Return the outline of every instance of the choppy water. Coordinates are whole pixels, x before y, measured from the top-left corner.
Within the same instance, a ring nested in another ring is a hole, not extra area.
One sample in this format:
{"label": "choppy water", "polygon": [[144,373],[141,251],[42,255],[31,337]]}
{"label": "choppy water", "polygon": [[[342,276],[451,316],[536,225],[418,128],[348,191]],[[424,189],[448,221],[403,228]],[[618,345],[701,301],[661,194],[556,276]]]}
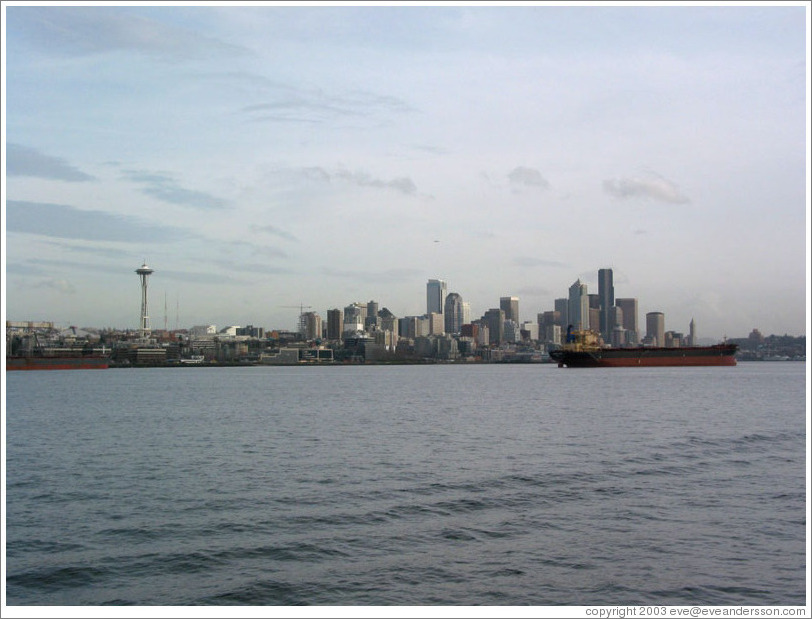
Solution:
{"label": "choppy water", "polygon": [[544,605],[647,604],[802,605],[805,601],[806,376],[804,363],[743,363],[736,367],[569,370],[552,366],[227,368],[196,368],[8,373],[6,377],[7,481],[7,604],[12,605]]}

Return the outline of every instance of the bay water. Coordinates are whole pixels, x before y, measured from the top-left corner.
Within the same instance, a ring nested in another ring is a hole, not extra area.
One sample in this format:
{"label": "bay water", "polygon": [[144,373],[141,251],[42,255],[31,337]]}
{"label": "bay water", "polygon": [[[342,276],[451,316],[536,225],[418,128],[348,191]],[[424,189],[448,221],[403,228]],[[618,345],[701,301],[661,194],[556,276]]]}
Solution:
{"label": "bay water", "polygon": [[806,598],[806,470],[808,416],[805,363],[751,363],[725,368],[566,369],[550,365],[482,365],[178,368],[6,372],[6,592],[8,605],[349,605],[804,605]]}

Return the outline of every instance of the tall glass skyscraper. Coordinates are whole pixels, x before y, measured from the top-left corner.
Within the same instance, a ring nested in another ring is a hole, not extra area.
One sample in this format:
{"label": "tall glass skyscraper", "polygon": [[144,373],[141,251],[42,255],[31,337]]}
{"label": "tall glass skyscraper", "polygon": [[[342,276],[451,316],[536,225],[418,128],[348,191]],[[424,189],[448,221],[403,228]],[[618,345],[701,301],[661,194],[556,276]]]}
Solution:
{"label": "tall glass skyscraper", "polygon": [[446,281],[435,279],[429,279],[427,285],[427,314],[436,313],[443,314],[445,297],[446,299],[447,290]]}
{"label": "tall glass skyscraper", "polygon": [[600,315],[600,331],[602,336],[607,343],[610,339],[613,326],[610,320],[610,309],[615,303],[613,281],[613,273],[612,269],[599,269],[598,274],[598,292]]}
{"label": "tall glass skyscraper", "polygon": [[519,324],[519,298],[511,296],[512,297],[500,297],[500,307],[505,313],[505,320],[511,320]]}
{"label": "tall glass skyscraper", "polygon": [[464,324],[463,307],[462,297],[457,293],[453,292],[447,295],[444,305],[444,320],[445,332],[451,334],[456,334],[460,333],[462,324]]}
{"label": "tall glass skyscraper", "polygon": [[638,300],[635,298],[618,298],[615,305],[622,310],[622,324],[623,328],[626,332],[626,343],[636,345],[639,340],[638,313]]}
{"label": "tall glass skyscraper", "polygon": [[576,329],[589,329],[589,299],[586,284],[582,284],[579,279],[569,287],[568,308],[568,322]]}

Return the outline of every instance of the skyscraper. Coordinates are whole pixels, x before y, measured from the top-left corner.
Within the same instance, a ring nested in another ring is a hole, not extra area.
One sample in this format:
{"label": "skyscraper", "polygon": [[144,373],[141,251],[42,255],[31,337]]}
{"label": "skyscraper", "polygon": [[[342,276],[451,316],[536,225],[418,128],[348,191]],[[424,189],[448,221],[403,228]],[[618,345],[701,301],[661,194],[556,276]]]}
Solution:
{"label": "skyscraper", "polygon": [[462,298],[458,293],[452,292],[447,295],[444,305],[444,310],[445,332],[449,334],[456,334],[460,333],[461,327],[464,323],[463,312],[463,303]]}
{"label": "skyscraper", "polygon": [[489,344],[498,346],[501,345],[504,340],[504,324],[505,316],[503,310],[496,308],[490,308],[485,314],[482,319],[482,323],[487,326],[489,333]]}
{"label": "skyscraper", "polygon": [[654,346],[665,346],[664,314],[661,312],[650,312],[646,314],[646,339]]}
{"label": "skyscraper", "polygon": [[559,313],[558,320],[556,324],[565,330],[569,323],[568,300],[567,298],[559,298],[554,300],[554,310]]}
{"label": "skyscraper", "polygon": [[314,312],[305,312],[302,317],[303,336],[306,341],[314,340],[321,338],[322,332],[322,321],[320,315]]}
{"label": "skyscraper", "polygon": [[618,298],[615,302],[616,306],[622,310],[622,326],[626,333],[626,343],[634,345],[638,343],[639,339],[638,314],[638,300],[635,298]]}
{"label": "skyscraper", "polygon": [[365,320],[367,312],[367,308],[366,304],[356,302],[344,308],[344,312],[343,333],[352,335],[364,331]]}
{"label": "skyscraper", "polygon": [[576,329],[589,329],[589,299],[586,284],[582,284],[579,279],[569,287],[568,308],[568,325],[571,324]]}
{"label": "skyscraper", "polygon": [[330,340],[338,340],[342,339],[343,325],[343,314],[342,309],[327,309],[327,338]]}
{"label": "skyscraper", "polygon": [[511,297],[500,297],[500,307],[505,313],[505,320],[511,320],[518,324],[519,324],[519,297],[509,296]]}
{"label": "skyscraper", "polygon": [[429,279],[427,285],[427,314],[436,313],[443,314],[444,305],[447,289],[445,281],[436,279]]}
{"label": "skyscraper", "polygon": [[598,291],[600,315],[600,331],[605,341],[609,342],[613,326],[610,320],[610,308],[615,305],[613,279],[613,270],[604,268],[598,270]]}
{"label": "skyscraper", "polygon": [[469,302],[463,301],[462,304],[462,320],[461,324],[463,325],[471,323],[471,308]]}
{"label": "skyscraper", "polygon": [[371,299],[367,304],[367,311],[364,324],[366,332],[372,332],[378,327],[378,310],[379,304]]}

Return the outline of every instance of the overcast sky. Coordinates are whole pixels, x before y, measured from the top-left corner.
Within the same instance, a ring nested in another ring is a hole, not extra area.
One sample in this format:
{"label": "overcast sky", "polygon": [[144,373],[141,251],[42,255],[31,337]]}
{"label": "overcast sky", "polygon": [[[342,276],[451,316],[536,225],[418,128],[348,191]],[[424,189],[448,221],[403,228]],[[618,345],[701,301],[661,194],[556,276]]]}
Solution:
{"label": "overcast sky", "polygon": [[295,329],[300,304],[326,317],[326,309],[374,300],[400,317],[426,312],[426,280],[440,277],[471,306],[475,319],[505,296],[519,296],[521,320],[534,320],[579,278],[596,294],[598,268],[614,268],[615,297],[638,297],[642,327],[648,311],[664,312],[666,330],[685,331],[694,317],[700,337],[745,337],[754,327],[766,334],[806,334],[809,214],[807,191],[808,3],[780,6],[289,6],[4,6],[5,294],[7,320],[50,320],[62,325],[137,328],[141,304],[137,268],[145,261],[155,270],[149,281],[152,327],[210,324]]}

